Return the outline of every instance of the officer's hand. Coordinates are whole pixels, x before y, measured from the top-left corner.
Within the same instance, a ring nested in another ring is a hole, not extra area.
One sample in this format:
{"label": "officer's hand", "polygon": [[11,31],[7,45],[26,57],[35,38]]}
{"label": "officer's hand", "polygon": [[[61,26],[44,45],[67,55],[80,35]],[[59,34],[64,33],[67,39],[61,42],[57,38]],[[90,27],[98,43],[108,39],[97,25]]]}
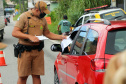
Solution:
{"label": "officer's hand", "polygon": [[67,39],[67,36],[62,35],[62,40],[65,39]]}
{"label": "officer's hand", "polygon": [[31,40],[33,42],[39,42],[39,39],[37,37],[33,36],[29,36],[29,40]]}

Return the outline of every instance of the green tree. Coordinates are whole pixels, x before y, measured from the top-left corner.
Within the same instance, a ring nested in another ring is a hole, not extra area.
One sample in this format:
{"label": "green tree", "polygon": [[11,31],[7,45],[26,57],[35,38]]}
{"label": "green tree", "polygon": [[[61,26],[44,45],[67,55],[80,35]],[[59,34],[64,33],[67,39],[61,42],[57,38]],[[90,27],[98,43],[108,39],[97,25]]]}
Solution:
{"label": "green tree", "polygon": [[18,9],[19,11],[20,8],[18,3],[15,7],[15,9]]}
{"label": "green tree", "polygon": [[13,2],[18,5],[15,7],[18,7],[20,9],[20,13],[27,11],[27,9],[28,5],[27,7],[28,0],[10,0]]}
{"label": "green tree", "polygon": [[5,0],[3,0],[3,5],[5,9],[5,6],[7,6],[7,4]]}
{"label": "green tree", "polygon": [[19,2],[19,0],[9,0],[15,3],[16,4],[20,3]]}

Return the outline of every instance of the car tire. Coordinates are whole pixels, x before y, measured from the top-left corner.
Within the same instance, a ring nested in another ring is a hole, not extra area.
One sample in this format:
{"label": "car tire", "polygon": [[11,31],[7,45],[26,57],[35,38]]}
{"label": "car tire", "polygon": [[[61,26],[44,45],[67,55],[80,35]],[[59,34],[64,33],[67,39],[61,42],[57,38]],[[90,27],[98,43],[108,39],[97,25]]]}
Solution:
{"label": "car tire", "polygon": [[54,76],[54,84],[60,84],[59,81],[58,75],[56,70],[55,69]]}

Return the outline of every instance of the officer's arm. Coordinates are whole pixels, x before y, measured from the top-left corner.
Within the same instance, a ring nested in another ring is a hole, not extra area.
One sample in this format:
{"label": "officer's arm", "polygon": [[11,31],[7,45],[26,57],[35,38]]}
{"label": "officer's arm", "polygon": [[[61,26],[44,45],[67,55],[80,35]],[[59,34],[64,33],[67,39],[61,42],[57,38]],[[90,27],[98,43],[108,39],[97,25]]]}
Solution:
{"label": "officer's arm", "polygon": [[25,39],[29,39],[34,42],[39,42],[39,39],[37,37],[27,34],[25,34],[21,32],[21,28],[15,27],[14,28],[12,32],[12,36],[18,38]]}
{"label": "officer's arm", "polygon": [[46,32],[45,30],[43,34],[45,34],[43,35],[50,39],[55,40],[59,40],[66,39],[67,36],[59,35],[53,33],[48,30],[46,30]]}

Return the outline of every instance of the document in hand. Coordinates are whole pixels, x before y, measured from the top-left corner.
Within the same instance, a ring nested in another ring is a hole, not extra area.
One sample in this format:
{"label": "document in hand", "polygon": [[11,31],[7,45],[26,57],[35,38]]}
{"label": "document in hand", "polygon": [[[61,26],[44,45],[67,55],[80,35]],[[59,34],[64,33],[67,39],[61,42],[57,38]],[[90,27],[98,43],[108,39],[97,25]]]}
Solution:
{"label": "document in hand", "polygon": [[72,43],[72,38],[71,40],[70,36],[68,36],[67,39],[62,40],[61,45],[62,49],[62,53],[66,47],[70,44]]}
{"label": "document in hand", "polygon": [[39,40],[44,40],[48,39],[48,38],[42,35],[43,36],[35,36],[38,37]]}

